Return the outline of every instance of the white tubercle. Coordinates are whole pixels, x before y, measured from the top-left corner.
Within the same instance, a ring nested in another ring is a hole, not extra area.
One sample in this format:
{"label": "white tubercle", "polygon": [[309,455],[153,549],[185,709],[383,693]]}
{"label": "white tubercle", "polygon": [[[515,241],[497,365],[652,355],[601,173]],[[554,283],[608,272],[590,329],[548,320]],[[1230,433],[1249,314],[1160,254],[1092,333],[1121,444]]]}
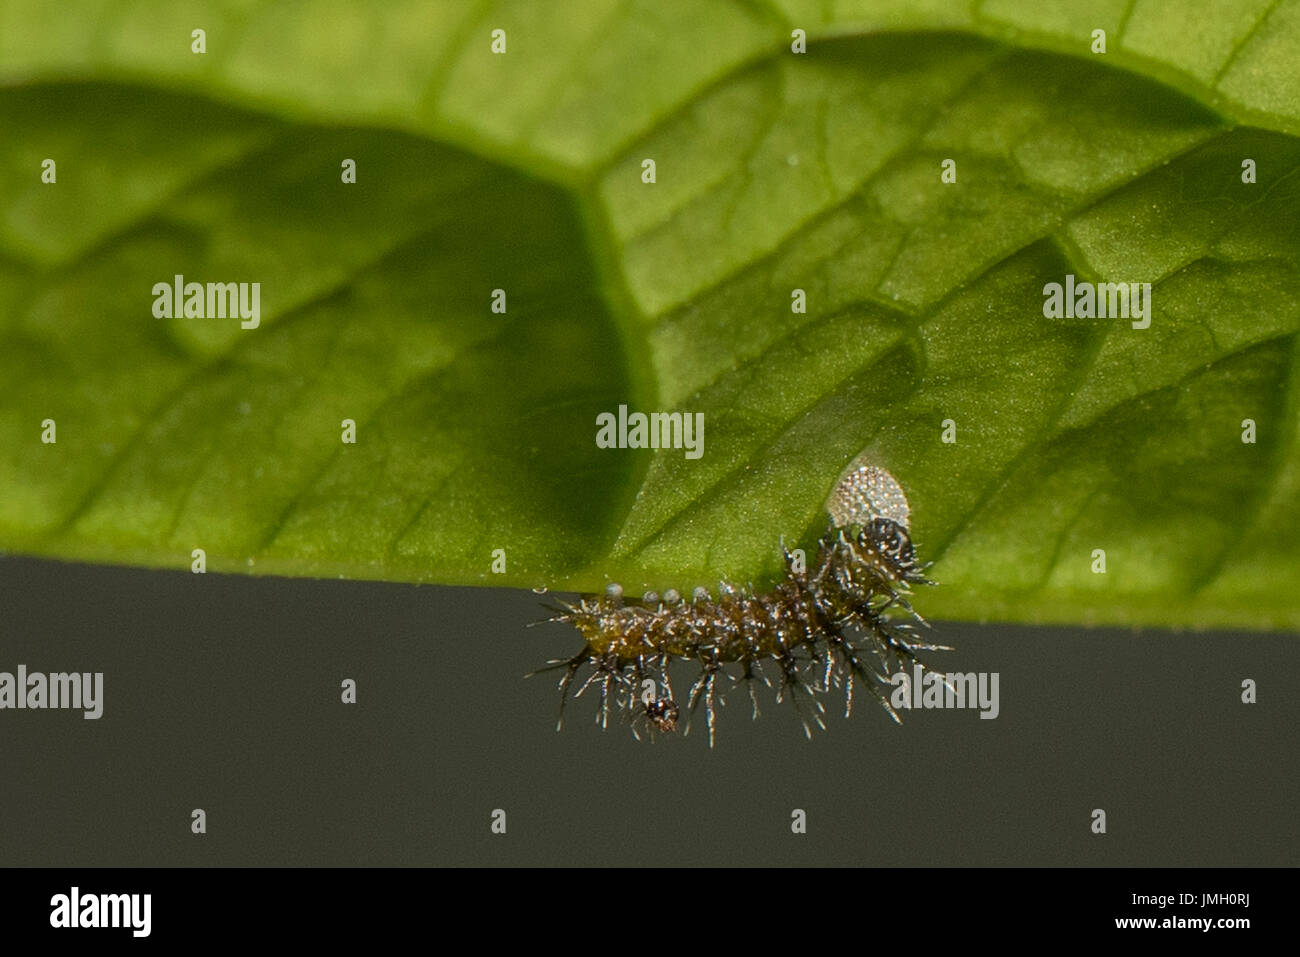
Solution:
{"label": "white tubercle", "polygon": [[826,503],[826,509],[835,527],[865,524],[876,518],[884,518],[892,521],[909,530],[910,512],[905,494],[896,479],[887,470],[869,463],[865,454],[855,459],[842,474]]}

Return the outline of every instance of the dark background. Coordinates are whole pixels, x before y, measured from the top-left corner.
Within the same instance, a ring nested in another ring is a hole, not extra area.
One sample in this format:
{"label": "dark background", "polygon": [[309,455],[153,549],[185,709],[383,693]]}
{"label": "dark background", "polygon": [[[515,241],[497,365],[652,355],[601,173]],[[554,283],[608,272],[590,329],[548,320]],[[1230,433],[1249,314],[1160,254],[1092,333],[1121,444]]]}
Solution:
{"label": "dark background", "polygon": [[[539,596],[520,591],[241,577],[80,566],[0,557],[0,671],[104,671],[104,716],[89,722],[77,711],[0,711],[0,865],[692,865],[1294,865],[1300,862],[1300,816],[1296,812],[1300,669],[1294,636],[935,624],[934,638],[957,647],[933,662],[938,669],[1001,672],[1001,715],[980,721],[977,711],[912,711],[899,727],[863,696],[849,721],[829,703],[828,731],[808,742],[789,708],[768,703],[755,723],[741,689],[720,715],[717,746],[710,752],[701,719],[691,736],[638,744],[624,726],[602,732],[593,724],[594,701],[571,703],[562,733],[553,731],[558,700],[552,676],[522,677],[547,659],[572,654],[581,644],[565,625],[525,626],[546,616]],[[190,811],[207,810],[208,834],[191,834]],[[1259,704],[1239,701],[1244,677],[1258,682]],[[508,811],[508,834],[489,832],[494,808]],[[1106,809],[1108,834],[1091,834],[1091,810]],[[808,834],[789,831],[793,808],[807,811]],[[358,704],[341,704],[341,681],[358,682]]]}

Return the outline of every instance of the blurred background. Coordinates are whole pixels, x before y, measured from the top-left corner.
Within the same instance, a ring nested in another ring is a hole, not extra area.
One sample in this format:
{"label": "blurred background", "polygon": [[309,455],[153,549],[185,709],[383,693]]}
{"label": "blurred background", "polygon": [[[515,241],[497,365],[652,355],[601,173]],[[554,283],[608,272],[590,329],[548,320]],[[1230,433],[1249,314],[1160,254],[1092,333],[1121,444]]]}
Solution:
{"label": "blurred background", "polygon": [[[790,709],[769,702],[754,722],[742,689],[720,713],[717,746],[710,752],[702,721],[691,735],[638,744],[624,726],[602,732],[593,724],[594,700],[571,701],[562,733],[554,732],[558,698],[552,677],[522,678],[547,659],[575,653],[580,643],[565,625],[526,626],[546,616],[542,597],[525,591],[190,574],[74,565],[11,557],[0,559],[3,671],[104,671],[104,715],[90,722],[74,711],[0,711],[0,862],[9,865],[1041,865],[1295,865],[1300,859],[1300,825],[1294,812],[1300,672],[1291,638],[1269,635],[934,624],[934,636],[957,650],[932,657],[938,669],[1000,672],[1001,714],[981,721],[975,711],[912,711],[899,727],[863,696],[848,721],[829,704],[828,730],[807,741]],[[1258,704],[1241,704],[1241,681],[1258,682]],[[807,811],[807,835],[791,834],[791,811]],[[206,810],[207,834],[192,835],[189,814]],[[1089,831],[1094,808],[1107,811],[1107,834]],[[343,679],[357,681],[357,704],[341,703]],[[506,835],[490,833],[491,813],[507,811]]]}

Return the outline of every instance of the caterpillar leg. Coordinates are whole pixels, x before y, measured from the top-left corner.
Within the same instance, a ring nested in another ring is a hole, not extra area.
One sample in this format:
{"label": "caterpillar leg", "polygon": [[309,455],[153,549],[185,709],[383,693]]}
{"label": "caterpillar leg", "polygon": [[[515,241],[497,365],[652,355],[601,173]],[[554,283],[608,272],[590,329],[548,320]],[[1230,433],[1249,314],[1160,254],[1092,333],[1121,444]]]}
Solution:
{"label": "caterpillar leg", "polygon": [[752,706],[752,720],[757,720],[760,713],[758,697],[754,686],[755,678],[754,669],[756,665],[759,669],[759,678],[770,687],[770,683],[762,672],[761,663],[752,658],[746,657],[742,662],[742,669],[741,679],[747,690]]}
{"label": "caterpillar leg", "polygon": [[714,747],[716,720],[716,679],[721,669],[715,653],[705,660],[700,676],[693,685],[689,694],[688,706],[693,715],[700,700],[704,698],[710,748]]}
{"label": "caterpillar leg", "polygon": [[816,689],[805,681],[799,667],[798,661],[788,648],[782,646],[774,656],[781,673],[780,682],[777,688],[776,699],[778,703],[789,700],[803,728],[806,737],[811,740],[812,730],[804,710],[799,701],[800,692],[806,694],[812,706],[811,715],[812,721],[822,730],[826,730],[822,716],[824,709],[817,697]]}
{"label": "caterpillar leg", "polygon": [[567,700],[569,688],[575,676],[582,666],[590,661],[593,655],[593,650],[589,645],[570,659],[555,659],[548,661],[545,666],[525,675],[526,678],[563,668],[564,672],[558,683],[560,694],[559,714],[557,719],[556,728],[557,733],[562,729],[565,705]]}

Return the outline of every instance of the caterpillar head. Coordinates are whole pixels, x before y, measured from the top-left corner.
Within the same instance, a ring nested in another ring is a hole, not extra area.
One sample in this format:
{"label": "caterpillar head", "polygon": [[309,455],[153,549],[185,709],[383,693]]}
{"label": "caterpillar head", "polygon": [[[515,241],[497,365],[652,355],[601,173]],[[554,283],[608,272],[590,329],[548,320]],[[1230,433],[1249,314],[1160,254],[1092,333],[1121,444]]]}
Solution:
{"label": "caterpillar head", "polygon": [[864,454],[853,461],[841,476],[825,505],[837,535],[831,567],[840,592],[860,602],[866,601],[881,588],[893,593],[912,584],[924,583],[923,566],[918,563],[910,535],[910,510],[905,494],[896,479],[886,470],[869,462]]}
{"label": "caterpillar head", "polygon": [[906,497],[899,483],[887,470],[869,463],[865,453],[854,460],[842,474],[827,500],[825,507],[835,528],[867,527],[879,519],[887,519],[909,532],[910,511]]}

